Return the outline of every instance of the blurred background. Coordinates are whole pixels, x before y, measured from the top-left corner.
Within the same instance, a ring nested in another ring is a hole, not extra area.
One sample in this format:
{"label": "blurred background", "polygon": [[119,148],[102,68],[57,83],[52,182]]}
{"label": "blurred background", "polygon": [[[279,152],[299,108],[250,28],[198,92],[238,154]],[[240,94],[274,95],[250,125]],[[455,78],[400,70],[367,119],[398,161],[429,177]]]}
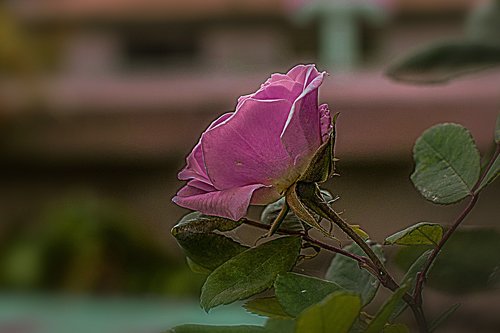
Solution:
{"label": "blurred background", "polygon": [[[457,122],[470,129],[483,155],[491,154],[494,124],[500,105],[500,70],[470,76],[445,85],[413,86],[392,81],[383,74],[390,64],[416,47],[438,40],[463,37],[466,14],[486,1],[458,0],[360,0],[356,1],[258,0],[2,0],[0,10],[0,332],[159,332],[179,323],[263,323],[263,319],[245,313],[235,305],[215,310],[208,316],[198,307],[197,298],[204,277],[191,272],[169,229],[188,211],[173,205],[170,200],[182,183],[175,177],[203,129],[220,114],[234,109],[238,97],[252,92],[273,72],[285,72],[297,63],[317,63],[319,68],[330,73],[321,89],[321,102],[328,102],[332,110],[340,112],[337,146],[339,176],[327,186],[338,197],[337,208],[350,223],[359,224],[376,240],[420,220],[449,224],[460,210],[460,205],[438,208],[424,201],[408,181],[412,168],[411,149],[416,138],[427,128],[439,122]],[[448,288],[428,293],[428,310],[434,315],[453,303],[463,303],[450,327],[449,332],[500,332],[500,290],[483,291],[477,284],[467,289]],[[499,231],[499,185],[488,187],[466,224],[487,226]],[[331,257],[322,254],[302,268],[321,276]]]}

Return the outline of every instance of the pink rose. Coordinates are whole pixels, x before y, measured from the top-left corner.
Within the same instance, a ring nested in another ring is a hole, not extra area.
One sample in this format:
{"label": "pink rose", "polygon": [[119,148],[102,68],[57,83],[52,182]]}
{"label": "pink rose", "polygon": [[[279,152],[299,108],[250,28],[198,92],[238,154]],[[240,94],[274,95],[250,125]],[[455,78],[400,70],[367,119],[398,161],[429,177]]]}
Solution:
{"label": "pink rose", "polygon": [[178,175],[179,179],[188,181],[187,185],[179,190],[173,201],[180,206],[199,211],[204,214],[224,217],[237,220],[245,216],[250,204],[267,204],[276,200],[283,196],[285,191],[300,178],[308,166],[316,150],[328,139],[332,129],[330,113],[326,104],[318,106],[318,89],[322,82],[325,73],[318,72],[314,65],[298,65],[285,74],[273,74],[256,93],[239,97],[235,112],[226,113],[213,122],[201,136],[199,141],[187,158],[187,165]]}

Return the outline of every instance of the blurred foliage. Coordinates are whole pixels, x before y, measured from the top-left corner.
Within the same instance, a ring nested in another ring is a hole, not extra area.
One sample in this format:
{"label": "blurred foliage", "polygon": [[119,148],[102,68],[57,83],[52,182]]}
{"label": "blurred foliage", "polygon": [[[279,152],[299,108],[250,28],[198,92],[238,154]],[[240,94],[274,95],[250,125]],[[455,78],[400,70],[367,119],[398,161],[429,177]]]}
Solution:
{"label": "blurred foliage", "polygon": [[0,244],[0,288],[5,289],[66,291],[75,292],[180,294],[197,294],[202,283],[201,276],[191,274],[185,263],[173,259],[141,225],[131,217],[124,208],[104,200],[88,199],[69,200],[49,207],[42,215],[39,222],[32,229],[11,230],[6,237],[7,241]]}
{"label": "blurred foliage", "polygon": [[[428,285],[433,288],[446,292],[459,294],[483,290],[498,286],[500,282],[500,233],[494,230],[486,229],[472,229],[468,230],[459,230],[454,233],[442,250],[430,272],[429,277]],[[413,246],[402,248],[395,257],[395,262],[402,270],[407,271],[410,265],[425,251],[431,248],[430,246]]]}
{"label": "blurred foliage", "polygon": [[443,83],[460,76],[500,65],[500,1],[493,0],[488,3],[481,5],[471,12],[467,20],[465,27],[466,34],[461,40],[447,40],[427,46],[411,53],[393,64],[387,71],[387,75],[396,80],[414,83]]}

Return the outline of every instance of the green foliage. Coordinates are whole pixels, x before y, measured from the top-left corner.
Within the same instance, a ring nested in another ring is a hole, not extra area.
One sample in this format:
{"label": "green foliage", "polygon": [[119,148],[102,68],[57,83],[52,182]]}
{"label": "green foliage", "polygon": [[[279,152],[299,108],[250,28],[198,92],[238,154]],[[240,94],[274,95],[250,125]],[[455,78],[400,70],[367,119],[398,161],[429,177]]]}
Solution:
{"label": "green foliage", "polygon": [[278,276],[275,282],[275,293],[284,310],[290,315],[294,317],[298,315],[308,307],[319,302],[327,296],[335,291],[344,290],[338,284],[320,279],[293,273],[285,273]]}
{"label": "green foliage", "polygon": [[472,12],[467,21],[465,38],[458,40],[450,40],[427,46],[411,53],[390,67],[386,74],[396,80],[414,83],[443,83],[460,76],[500,65],[500,5],[498,1],[491,1],[486,4],[478,7]]}
{"label": "green foliage", "polygon": [[460,306],[460,304],[455,304],[449,308],[441,314],[433,321],[429,327],[429,330],[431,333],[434,332],[448,320],[456,311]]}
{"label": "green foliage", "polygon": [[[498,267],[500,267],[500,235],[496,230],[490,229],[474,229],[470,230],[457,230],[452,236],[443,248],[435,263],[429,275],[428,285],[434,288],[451,293],[459,294],[489,289],[497,286],[500,281],[500,276],[498,273]],[[396,262],[398,266],[404,269],[408,267],[408,259],[413,257],[424,249],[417,247],[408,247],[400,250],[396,257]]]}
{"label": "green foliage", "polygon": [[[377,278],[364,269],[360,268],[357,261],[342,255],[337,254],[332,261],[325,276],[326,280],[333,282],[337,284],[346,290],[360,295],[363,305],[370,303],[377,291],[379,286],[379,282]],[[365,255],[362,249],[357,245],[353,243],[343,248],[347,251],[357,255]],[[380,258],[383,258],[383,254],[382,247],[379,245],[370,246]]]}
{"label": "green foliage", "polygon": [[414,83],[421,83],[425,84],[434,83],[444,83],[454,78],[467,74],[500,65],[500,47],[495,45],[490,45],[477,41],[462,40],[458,41],[447,41],[431,45],[415,51],[411,55],[404,58],[387,69],[387,75],[396,80]]}
{"label": "green foliage", "polygon": [[[409,261],[411,264],[401,282],[401,285],[407,285],[410,293],[413,293],[417,282],[417,274],[422,271],[428,259],[431,254],[432,250],[428,250],[416,256],[416,259],[413,261]],[[408,305],[401,299],[397,301],[390,318],[391,321],[395,319],[406,309]],[[417,247],[410,247],[410,249],[419,248]]]}
{"label": "green foliage", "polygon": [[393,293],[391,297],[387,300],[377,313],[368,326],[365,333],[378,333],[382,331],[385,325],[397,310],[398,306],[402,300],[402,299],[405,294],[409,289],[409,284],[403,284],[397,291]]}
{"label": "green foliage", "polygon": [[420,222],[422,223],[415,224],[386,238],[385,243],[387,245],[391,245],[395,244],[400,245],[437,245],[441,239],[443,234],[443,228],[439,224],[435,224],[426,222]]}
{"label": "green foliage", "polygon": [[[285,202],[285,198],[282,198],[266,206],[261,215],[261,222],[270,225],[274,222],[277,217],[282,209]],[[282,229],[299,231],[303,230],[303,226],[298,217],[290,210],[286,215],[279,229]]]}
{"label": "green foliage", "polygon": [[265,316],[276,319],[291,319],[290,315],[285,312],[282,306],[276,297],[264,297],[260,298],[257,298],[247,301],[243,306],[246,310],[250,312],[258,315]]}
{"label": "green foliage", "polygon": [[248,248],[228,237],[220,234],[215,233],[212,231],[229,231],[234,229],[240,225],[240,222],[224,218],[203,215],[198,212],[193,212],[183,217],[172,229],[172,234],[183,249],[186,255],[189,259],[189,265],[194,272],[205,273],[213,270],[234,256],[244,251]]}
{"label": "green foliage", "polygon": [[301,239],[297,237],[282,237],[265,243],[253,248],[247,250],[227,261],[212,272],[207,279],[202,289],[201,298],[201,305],[207,311],[216,306],[223,304],[227,304],[237,300],[246,298],[263,291],[272,286],[277,275],[289,271],[294,265],[300,252],[301,244]]}
{"label": "green foliage", "polygon": [[416,142],[413,152],[416,165],[411,179],[416,187],[426,199],[438,204],[449,204],[454,203],[472,194],[472,190],[479,178],[480,170],[480,156],[469,131],[460,125],[454,124],[439,124],[425,131]]}
{"label": "green foliage", "polygon": [[350,329],[359,315],[361,308],[361,300],[359,296],[343,292],[335,292],[320,302],[308,308],[297,318],[296,325],[296,333],[330,333],[334,332],[339,333],[347,333]]}
{"label": "green foliage", "polygon": [[477,190],[476,193],[480,192],[482,189],[494,181],[500,174],[500,156],[498,156],[493,163],[492,167],[490,169],[487,173],[483,180],[482,180],[480,185]]}

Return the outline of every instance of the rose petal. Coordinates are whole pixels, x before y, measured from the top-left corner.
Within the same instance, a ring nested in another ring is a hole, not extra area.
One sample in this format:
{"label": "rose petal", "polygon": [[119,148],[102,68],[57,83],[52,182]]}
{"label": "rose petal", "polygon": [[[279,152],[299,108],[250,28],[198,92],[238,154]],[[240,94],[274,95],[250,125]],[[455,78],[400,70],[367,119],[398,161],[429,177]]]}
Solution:
{"label": "rose petal", "polygon": [[[204,160],[203,153],[201,147],[201,137],[200,140],[186,159],[186,167],[178,173],[178,178],[181,180],[198,179],[203,181],[209,184],[211,183],[207,175]],[[222,115],[210,124],[206,131],[208,131],[214,128],[222,123],[228,119],[233,113],[231,112]]]}
{"label": "rose petal", "polygon": [[223,124],[205,133],[201,141],[206,168],[213,185],[220,190],[240,186],[259,183],[260,184],[271,185],[273,181],[286,176],[293,162],[281,143],[279,136],[287,118],[291,105],[289,101],[281,100],[259,101],[250,98],[245,100],[237,112]]}
{"label": "rose petal", "polygon": [[295,165],[302,164],[321,144],[321,139],[320,116],[318,110],[318,89],[323,80],[324,73],[320,73],[305,87],[302,93],[295,102],[291,110],[284,129],[281,134],[281,139],[284,146],[288,152],[295,160]]}
{"label": "rose petal", "polygon": [[182,207],[198,211],[204,214],[225,217],[234,220],[238,220],[245,216],[253,194],[256,190],[265,186],[261,184],[255,184],[251,185],[219,191],[197,194],[193,192],[193,194],[189,196],[176,196],[172,199],[174,203]]}

